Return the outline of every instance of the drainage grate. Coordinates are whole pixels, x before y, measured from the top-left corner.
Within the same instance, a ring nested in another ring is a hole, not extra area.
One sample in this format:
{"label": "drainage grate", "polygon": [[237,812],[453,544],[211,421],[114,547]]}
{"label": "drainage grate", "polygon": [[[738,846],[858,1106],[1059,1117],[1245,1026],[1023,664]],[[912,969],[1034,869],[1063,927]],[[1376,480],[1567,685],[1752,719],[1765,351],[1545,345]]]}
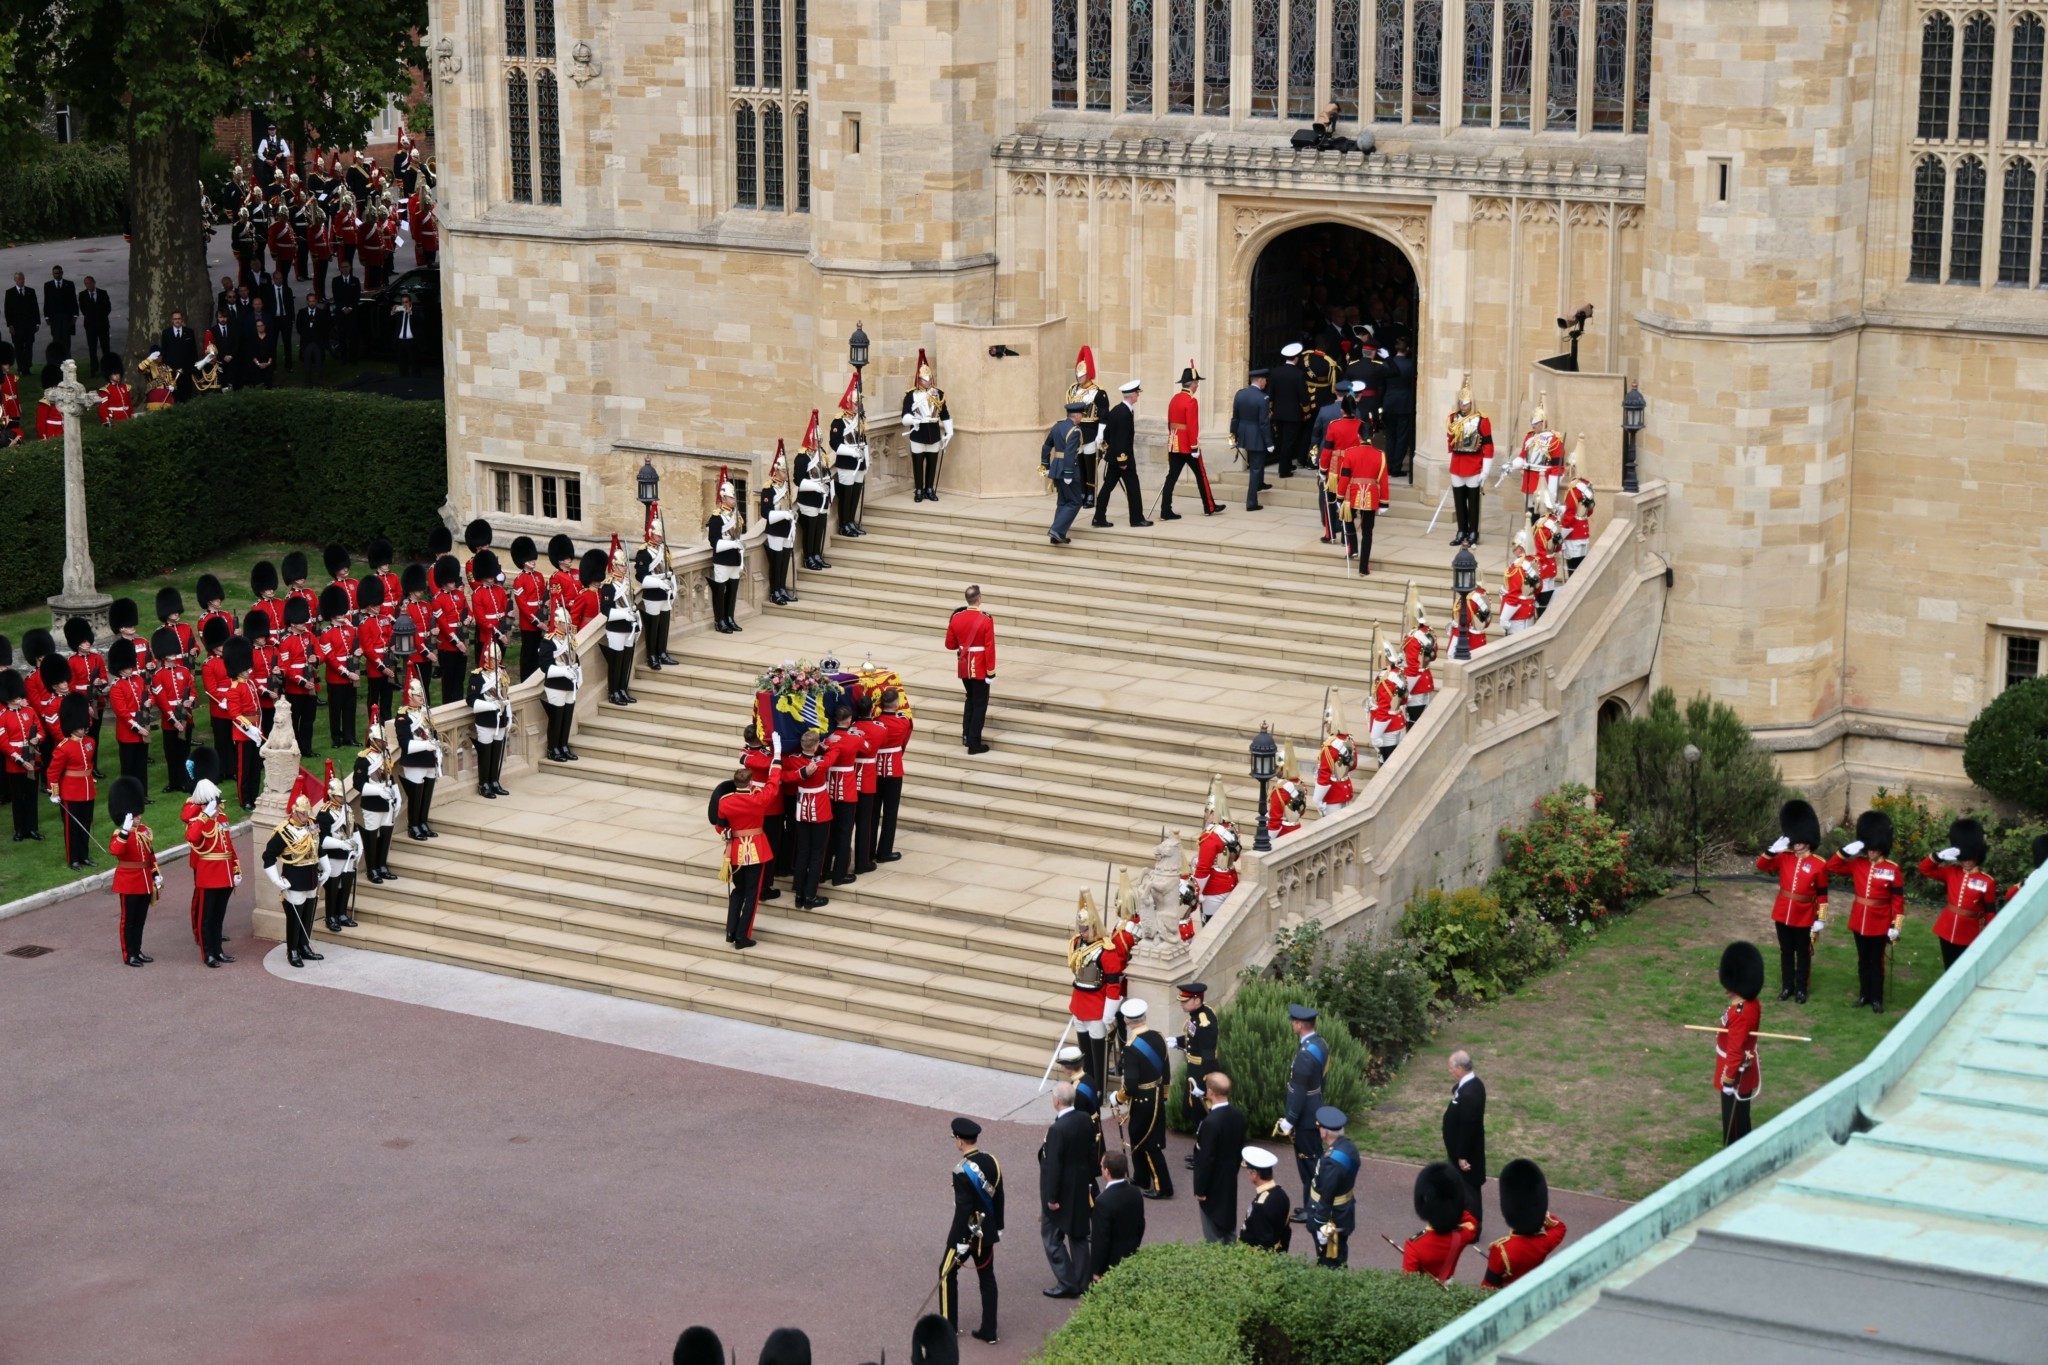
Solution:
{"label": "drainage grate", "polygon": [[21,958],[34,958],[56,951],[49,947],[30,944],[7,951],[6,955]]}

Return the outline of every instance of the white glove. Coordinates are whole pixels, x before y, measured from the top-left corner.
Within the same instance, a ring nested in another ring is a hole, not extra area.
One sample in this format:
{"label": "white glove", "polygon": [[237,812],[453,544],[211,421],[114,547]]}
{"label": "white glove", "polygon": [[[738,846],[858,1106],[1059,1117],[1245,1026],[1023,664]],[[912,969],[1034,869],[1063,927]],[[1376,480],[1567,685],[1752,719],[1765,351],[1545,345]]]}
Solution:
{"label": "white glove", "polygon": [[237,888],[242,884],[242,875],[238,872],[233,875],[232,881],[232,885]]}
{"label": "white glove", "polygon": [[1517,456],[1511,462],[1510,469],[1514,471],[1525,471],[1528,467],[1526,460],[1522,456]]}
{"label": "white glove", "polygon": [[962,1258],[967,1258],[970,1254],[970,1243],[966,1242],[962,1242],[955,1245],[954,1249],[957,1255]]}
{"label": "white glove", "polygon": [[1939,861],[1946,862],[1954,862],[1958,860],[1960,855],[1960,850],[1955,847],[1948,847],[1938,852],[1936,856]]}
{"label": "white glove", "polygon": [[1325,1229],[1318,1227],[1313,1234],[1318,1247],[1326,1246],[1328,1239],[1328,1234]]}
{"label": "white glove", "polygon": [[1810,929],[1811,935],[1816,938],[1826,927],[1826,920],[1817,917]]}
{"label": "white glove", "polygon": [[278,866],[274,864],[264,869],[265,876],[281,891],[287,891],[289,887],[288,881]]}
{"label": "white glove", "polygon": [[1283,1118],[1278,1121],[1277,1126],[1281,1134],[1287,1136],[1291,1136],[1294,1130],[1294,1126],[1290,1120]]}
{"label": "white glove", "polygon": [[136,817],[132,814],[124,817],[121,827],[121,832],[125,834],[131,831],[134,825]]}
{"label": "white glove", "polygon": [[217,798],[210,798],[202,808],[202,814],[210,818],[218,814],[219,802]]}
{"label": "white glove", "polygon": [[1887,939],[1892,942],[1896,942],[1900,935],[1900,929],[1895,925],[1887,931]]}
{"label": "white glove", "polygon": [[1767,853],[1775,855],[1787,851],[1791,845],[1789,839],[1781,835],[1767,848]]}
{"label": "white glove", "polygon": [[51,804],[61,804],[60,798],[57,792],[53,791],[49,794],[49,800]]}
{"label": "white glove", "polygon": [[778,762],[783,753],[783,741],[778,730],[771,730],[771,752]]}
{"label": "white glove", "polygon": [[1841,855],[1845,857],[1854,857],[1863,851],[1864,845],[1863,841],[1857,840],[1843,845],[1840,850]]}

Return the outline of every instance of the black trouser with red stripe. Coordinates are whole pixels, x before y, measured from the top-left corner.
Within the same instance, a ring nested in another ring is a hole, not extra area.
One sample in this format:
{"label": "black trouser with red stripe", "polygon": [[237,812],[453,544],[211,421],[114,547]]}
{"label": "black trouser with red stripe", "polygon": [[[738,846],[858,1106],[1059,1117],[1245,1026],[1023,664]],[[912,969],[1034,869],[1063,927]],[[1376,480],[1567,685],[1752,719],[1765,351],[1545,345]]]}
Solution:
{"label": "black trouser with red stripe", "polygon": [[89,834],[96,808],[96,797],[83,800],[63,800],[62,805],[64,820],[64,839],[67,864],[89,861],[91,846]]}
{"label": "black trouser with red stripe", "polygon": [[123,893],[118,896],[121,914],[120,931],[124,961],[141,954],[144,929],[152,898],[148,893],[135,894]]}
{"label": "black trouser with red stripe", "polygon": [[15,838],[20,841],[39,831],[39,818],[38,799],[41,793],[34,772],[7,773],[6,779],[12,806]]}
{"label": "black trouser with red stripe", "polygon": [[120,776],[134,778],[143,786],[146,799],[148,785],[147,781],[148,747],[146,741],[132,743],[123,741],[118,744]]}
{"label": "black trouser with red stripe", "polygon": [[854,847],[859,808],[858,801],[845,801],[833,800],[832,804],[830,879],[836,884],[854,877]]}
{"label": "black trouser with red stripe", "polygon": [[1795,992],[1807,991],[1810,978],[1812,959],[1811,927],[1794,927],[1780,922],[1775,925],[1781,956],[1781,990]]}
{"label": "black trouser with red stripe", "polygon": [[856,830],[854,848],[854,870],[856,874],[876,871],[876,817],[880,780],[877,778],[877,792],[860,793],[857,803]]}
{"label": "black trouser with red stripe", "polygon": [[751,938],[766,868],[758,863],[733,868],[728,898],[726,942],[734,943]]}
{"label": "black trouser with red stripe", "polygon": [[811,822],[798,819],[793,822],[796,833],[794,891],[799,902],[806,902],[817,899],[824,861],[827,840],[831,830],[831,822]]}
{"label": "black trouser with red stripe", "polygon": [[1176,453],[1169,454],[1169,472],[1163,485],[1161,497],[1162,515],[1173,516],[1173,492],[1183,469],[1191,471],[1203,504],[1205,514],[1214,512],[1218,509],[1199,453]]}
{"label": "black trouser with red stripe", "polygon": [[328,698],[330,741],[332,747],[352,746],[356,743],[357,689],[353,682],[334,682],[329,684]]}
{"label": "black trouser with red stripe", "polygon": [[204,957],[218,957],[222,951],[224,919],[234,887],[228,886],[196,890],[194,932]]}
{"label": "black trouser with red stripe", "polygon": [[1860,933],[1852,933],[1858,957],[1859,1000],[1881,1005],[1884,991],[1884,959],[1889,940],[1886,934],[1867,935]]}
{"label": "black trouser with red stripe", "polygon": [[877,779],[878,816],[876,836],[873,847],[873,855],[877,860],[893,853],[899,808],[904,778],[899,777],[881,777]]}

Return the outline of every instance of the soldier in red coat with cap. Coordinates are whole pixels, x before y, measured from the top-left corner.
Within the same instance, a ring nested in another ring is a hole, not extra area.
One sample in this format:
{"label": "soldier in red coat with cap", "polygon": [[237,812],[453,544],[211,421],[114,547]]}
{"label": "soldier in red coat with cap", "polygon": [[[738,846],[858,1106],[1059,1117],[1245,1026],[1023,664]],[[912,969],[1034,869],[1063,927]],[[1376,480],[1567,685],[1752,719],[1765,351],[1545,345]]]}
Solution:
{"label": "soldier in red coat with cap", "polygon": [[[717,826],[725,839],[722,878],[729,884],[726,941],[741,950],[756,945],[751,933],[764,883],[768,879],[774,854],[766,833],[766,820],[781,808],[782,769],[770,765],[763,780],[747,767],[736,769],[732,776],[734,790],[717,801]],[[774,756],[780,757],[779,736],[775,742]]]}
{"label": "soldier in red coat with cap", "polygon": [[913,719],[903,712],[903,699],[900,690],[890,688],[883,691],[880,699],[882,735],[877,754],[877,794],[878,810],[874,860],[877,864],[898,861],[902,856],[894,847],[898,814],[906,770],[906,753],[914,728]]}
{"label": "soldier in red coat with cap", "polygon": [[1531,1160],[1519,1159],[1510,1162],[1500,1171],[1498,1190],[1503,1216],[1512,1232],[1489,1245],[1483,1284],[1490,1288],[1502,1288],[1538,1268],[1563,1240],[1567,1232],[1566,1225],[1549,1212],[1547,1182],[1540,1167]]}
{"label": "soldier in red coat with cap", "polygon": [[1821,838],[1818,817],[1809,803],[1792,799],[1780,808],[1781,835],[1755,862],[1759,871],[1776,873],[1780,887],[1772,911],[1780,948],[1780,1000],[1795,999],[1798,1004],[1806,1003],[1810,981],[1813,941],[1824,928],[1829,888],[1827,865],[1813,853]]}
{"label": "soldier in red coat with cap", "polygon": [[133,967],[143,967],[153,960],[142,952],[142,939],[148,912],[161,891],[162,880],[150,827],[140,819],[148,800],[140,780],[126,776],[117,779],[109,791],[108,810],[115,829],[108,839],[108,853],[116,861],[112,888],[120,908],[120,935],[124,964]]}
{"label": "soldier in red coat with cap", "polygon": [[52,803],[61,806],[67,865],[73,871],[92,865],[90,830],[97,802],[96,747],[91,735],[91,704],[84,695],[75,694],[63,697],[59,707],[62,735],[50,757],[45,778]]}
{"label": "soldier in red coat with cap", "polygon": [[979,585],[971,585],[964,590],[965,605],[955,610],[949,622],[943,647],[956,651],[958,675],[966,694],[963,716],[962,741],[970,755],[985,753],[990,748],[982,739],[989,698],[989,685],[994,680],[996,668],[996,641],[993,617],[981,607],[982,593]]}
{"label": "soldier in red coat with cap", "polygon": [[1940,943],[1944,971],[1957,960],[1995,916],[2000,906],[1996,881],[1980,869],[1988,854],[1988,841],[1980,823],[1969,818],[1953,821],[1949,834],[1949,846],[1921,861],[1919,874],[1944,884],[1946,904],[1933,929]]}

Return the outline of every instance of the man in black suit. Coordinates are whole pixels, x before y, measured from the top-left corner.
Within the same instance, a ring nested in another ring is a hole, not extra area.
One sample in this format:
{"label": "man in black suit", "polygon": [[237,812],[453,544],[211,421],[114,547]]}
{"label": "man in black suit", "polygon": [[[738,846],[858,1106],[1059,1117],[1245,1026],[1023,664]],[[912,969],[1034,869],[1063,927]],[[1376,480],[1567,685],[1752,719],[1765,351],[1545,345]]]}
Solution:
{"label": "man in black suit", "polygon": [[1092,1254],[1091,1281],[1098,1281],[1124,1259],[1138,1250],[1144,1240],[1145,1224],[1144,1201],[1139,1191],[1127,1182],[1128,1160],[1122,1151],[1111,1151],[1103,1156],[1100,1169],[1102,1184],[1094,1205],[1089,1243]]}
{"label": "man in black suit", "polygon": [[[1077,1298],[1087,1286],[1091,1263],[1089,1253],[1091,1198],[1090,1185],[1095,1166],[1095,1133],[1089,1118],[1074,1107],[1074,1086],[1062,1081],[1051,1092],[1055,1116],[1039,1155],[1041,1196],[1040,1237],[1057,1283],[1043,1292],[1048,1298]],[[1131,1199],[1143,1203],[1134,1190]]]}
{"label": "man in black suit", "polygon": [[157,349],[163,362],[178,375],[176,397],[181,402],[189,400],[193,394],[192,371],[200,356],[198,334],[186,325],[183,311],[173,311],[170,325],[161,333]]}
{"label": "man in black suit", "polygon": [[307,363],[306,385],[311,386],[324,380],[324,359],[329,346],[332,329],[332,313],[316,288],[298,313],[296,323],[301,355]]}
{"label": "man in black suit", "polygon": [[4,321],[13,343],[17,368],[23,375],[32,371],[35,339],[41,324],[41,312],[35,292],[26,285],[24,274],[18,271],[13,275],[13,285],[7,290],[4,305]]}
{"label": "man in black suit", "polygon": [[290,286],[289,275],[281,273],[271,278],[264,291],[265,312],[278,341],[278,359],[285,370],[293,367],[290,324],[297,311],[295,295]]}
{"label": "man in black suit", "polygon": [[1207,1074],[1205,1090],[1208,1108],[1198,1127],[1193,1168],[1193,1189],[1199,1204],[1204,1241],[1234,1242],[1237,1226],[1235,1209],[1238,1192],[1238,1175],[1249,1124],[1242,1110],[1230,1103],[1231,1081],[1226,1073],[1216,1069]]}
{"label": "man in black suit", "polygon": [[337,357],[345,361],[354,355],[357,341],[357,314],[362,298],[362,281],[355,273],[352,261],[343,259],[331,291],[334,313],[333,332]]}
{"label": "man in black suit", "polygon": [[392,327],[400,374],[407,377],[416,376],[420,371],[420,350],[424,339],[420,333],[411,295],[401,295],[399,304],[392,309]]}
{"label": "man in black suit", "polygon": [[79,314],[76,285],[64,278],[62,266],[52,266],[52,279],[44,284],[42,310],[51,335],[47,357],[53,363],[70,357]]}
{"label": "man in black suit", "polygon": [[1486,1178],[1486,1164],[1484,1127],[1486,1096],[1484,1084],[1475,1074],[1469,1053],[1461,1049],[1450,1055],[1448,1067],[1454,1083],[1452,1095],[1442,1120],[1442,1134],[1448,1161],[1457,1168],[1465,1186],[1465,1206],[1472,1216],[1476,1226],[1483,1226],[1481,1190]]}
{"label": "man in black suit", "polygon": [[1412,478],[1411,462],[1414,456],[1417,369],[1409,341],[1404,338],[1396,342],[1386,366],[1382,402],[1386,431],[1386,453],[1391,474],[1395,476],[1408,475]]}
{"label": "man in black suit", "polygon": [[1131,380],[1121,386],[1121,401],[1111,407],[1104,424],[1104,448],[1101,459],[1101,472],[1092,525],[1103,528],[1112,525],[1106,516],[1110,494],[1119,481],[1123,484],[1127,497],[1130,526],[1145,527],[1154,524],[1143,516],[1142,496],[1138,485],[1134,438],[1135,405],[1143,394],[1139,381]]}
{"label": "man in black suit", "polygon": [[103,357],[111,353],[110,324],[112,303],[110,295],[98,289],[94,277],[89,275],[84,278],[84,288],[77,301],[92,373],[100,374]]}

